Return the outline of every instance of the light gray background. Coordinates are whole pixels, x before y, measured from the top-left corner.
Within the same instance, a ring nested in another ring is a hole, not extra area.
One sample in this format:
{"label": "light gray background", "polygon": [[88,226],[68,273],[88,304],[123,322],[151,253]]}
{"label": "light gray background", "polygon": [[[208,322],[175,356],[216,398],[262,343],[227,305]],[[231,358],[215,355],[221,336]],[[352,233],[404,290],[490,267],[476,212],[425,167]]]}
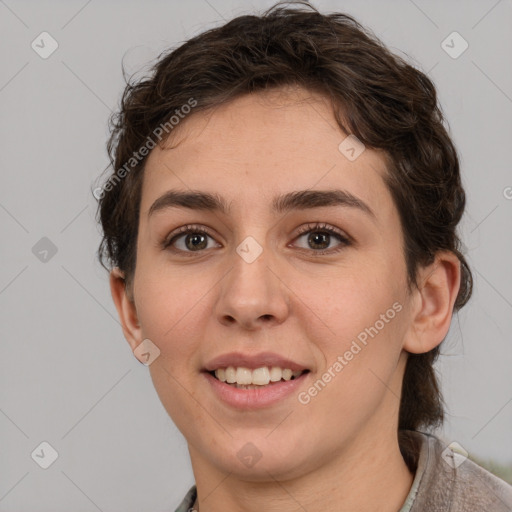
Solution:
{"label": "light gray background", "polygon": [[[151,382],[148,369],[135,360],[122,334],[108,288],[107,275],[94,258],[100,234],[94,220],[95,203],[90,193],[92,183],[108,163],[105,148],[109,112],[116,107],[124,86],[120,66],[122,58],[131,72],[165,49],[237,15],[272,5],[269,1],[207,0],[134,2],[0,0],[0,95],[1,185],[0,194],[1,252],[0,283],[1,368],[0,399],[0,511],[172,511],[193,481],[185,442],[162,407]],[[456,440],[473,455],[512,463],[512,391],[511,374],[512,286],[511,257],[512,193],[511,148],[512,134],[511,1],[315,1],[322,12],[336,10],[349,13],[373,30],[390,47],[429,74],[438,88],[440,100],[460,156],[469,205],[462,226],[462,235],[476,279],[473,301],[454,318],[439,366],[449,417],[443,432],[448,440]],[[31,47],[31,42],[45,30],[60,44],[56,52],[44,61]],[[469,42],[469,48],[457,59],[450,58],[440,43],[455,30]],[[34,462],[30,454],[45,440],[60,454],[46,471]],[[32,247],[46,235],[59,251],[44,264],[32,252]]]}

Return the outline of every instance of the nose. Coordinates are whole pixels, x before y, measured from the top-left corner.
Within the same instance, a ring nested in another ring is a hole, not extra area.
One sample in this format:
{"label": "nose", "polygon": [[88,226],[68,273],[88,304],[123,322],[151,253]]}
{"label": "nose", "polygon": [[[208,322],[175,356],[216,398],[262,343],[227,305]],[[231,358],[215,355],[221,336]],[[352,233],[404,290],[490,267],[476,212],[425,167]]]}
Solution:
{"label": "nose", "polygon": [[266,252],[269,251],[265,248],[258,258],[251,262],[244,260],[237,252],[233,252],[232,265],[226,276],[221,280],[219,293],[215,308],[215,315],[218,321],[224,325],[229,326],[237,324],[245,330],[256,330],[264,326],[270,326],[282,324],[289,314],[290,304],[290,289],[286,286],[284,276],[279,275],[278,265],[271,262]]}

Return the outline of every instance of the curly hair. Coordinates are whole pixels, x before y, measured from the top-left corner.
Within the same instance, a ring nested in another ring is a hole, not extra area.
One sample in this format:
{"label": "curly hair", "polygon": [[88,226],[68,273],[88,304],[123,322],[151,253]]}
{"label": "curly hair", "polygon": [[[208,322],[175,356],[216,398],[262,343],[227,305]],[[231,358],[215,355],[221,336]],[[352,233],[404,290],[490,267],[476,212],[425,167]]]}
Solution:
{"label": "curly hair", "polygon": [[[350,16],[342,13],[322,14],[307,2],[278,2],[260,16],[248,15],[239,16],[219,27],[207,31],[160,55],[149,76],[138,81],[127,80],[119,111],[110,120],[111,134],[107,144],[111,173],[117,180],[101,191],[97,214],[103,229],[103,237],[97,254],[105,269],[117,265],[124,273],[128,288],[135,272],[138,222],[145,158],[138,159],[128,171],[125,165],[153,133],[193,97],[195,103],[194,112],[211,109],[246,94],[291,85],[320,93],[330,100],[338,126],[348,134],[353,134],[369,148],[382,150],[388,164],[385,181],[399,213],[404,235],[404,251],[409,288],[417,285],[418,267],[432,263],[438,250],[449,250],[459,258],[461,269],[461,283],[453,311],[458,311],[471,297],[473,283],[471,271],[463,255],[456,229],[465,208],[465,193],[461,184],[458,155],[445,127],[434,84],[427,76],[398,56],[391,53],[375,35]],[[439,354],[438,346],[425,354],[409,354],[403,382],[399,416],[399,430],[416,430],[440,425],[444,418],[444,404],[433,365]],[[163,143],[173,131],[168,131]]]}

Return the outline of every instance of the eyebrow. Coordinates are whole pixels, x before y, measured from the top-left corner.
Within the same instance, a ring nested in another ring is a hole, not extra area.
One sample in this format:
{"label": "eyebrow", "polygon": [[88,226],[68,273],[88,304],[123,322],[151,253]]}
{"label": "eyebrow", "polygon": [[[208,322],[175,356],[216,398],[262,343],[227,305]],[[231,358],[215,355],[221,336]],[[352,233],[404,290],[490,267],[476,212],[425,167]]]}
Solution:
{"label": "eyebrow", "polygon": [[[376,221],[376,216],[372,209],[362,200],[347,191],[338,189],[330,190],[303,190],[291,192],[275,197],[272,202],[272,213],[281,214],[293,210],[300,210],[317,208],[321,207],[338,206],[355,208],[367,214]],[[223,197],[217,194],[198,191],[183,191],[169,190],[155,201],[149,209],[148,217],[159,211],[169,208],[176,207],[198,210],[220,212],[227,215],[230,211],[230,206]]]}

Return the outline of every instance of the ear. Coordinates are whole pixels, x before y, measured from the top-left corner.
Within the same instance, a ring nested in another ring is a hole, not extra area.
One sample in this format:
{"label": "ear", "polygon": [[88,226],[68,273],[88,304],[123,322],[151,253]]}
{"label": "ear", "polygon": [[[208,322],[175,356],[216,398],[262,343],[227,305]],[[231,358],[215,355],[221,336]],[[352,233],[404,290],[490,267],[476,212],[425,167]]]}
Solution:
{"label": "ear", "polygon": [[112,297],[118,313],[122,327],[124,335],[133,350],[142,342],[142,334],[138,319],[134,302],[127,288],[125,278],[123,272],[117,267],[110,272],[110,286]]}
{"label": "ear", "polygon": [[453,307],[459,290],[461,274],[460,269],[460,262],[457,256],[450,251],[441,251],[436,254],[435,261],[430,265],[420,269],[418,277],[418,288],[413,290],[413,299],[412,324],[405,338],[404,350],[414,354],[426,353],[440,344],[445,337],[449,329],[452,317]]}

